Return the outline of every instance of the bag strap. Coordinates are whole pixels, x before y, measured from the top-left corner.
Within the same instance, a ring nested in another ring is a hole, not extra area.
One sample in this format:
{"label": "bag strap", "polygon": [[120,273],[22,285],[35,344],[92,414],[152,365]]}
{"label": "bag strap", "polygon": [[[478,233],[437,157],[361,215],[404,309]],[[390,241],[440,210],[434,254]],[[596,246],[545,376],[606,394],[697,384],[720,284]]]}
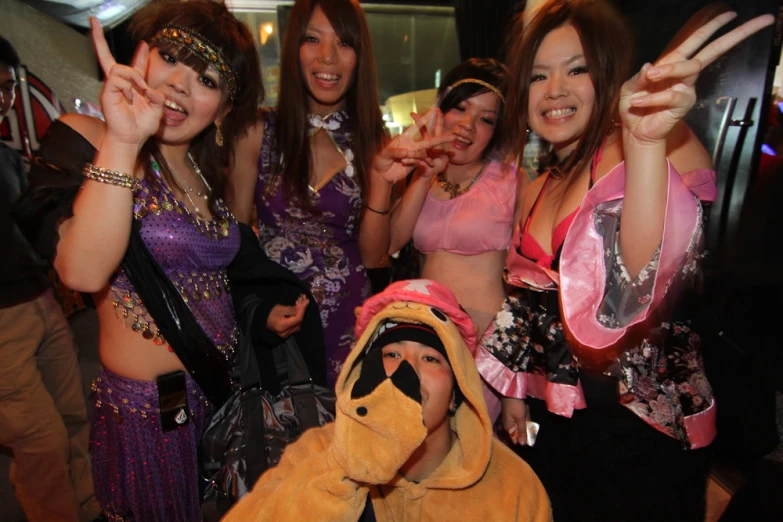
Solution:
{"label": "bag strap", "polygon": [[243,321],[239,329],[239,338],[234,369],[233,381],[241,386],[242,390],[258,385],[261,381],[258,359],[256,355],[252,340],[251,329],[255,314],[262,301],[254,296],[248,296],[241,302],[241,307],[242,313],[246,315],[247,320]]}
{"label": "bag strap", "polygon": [[[251,329],[255,314],[262,300],[255,296],[251,295],[243,299],[241,305],[241,312],[244,317],[239,334],[239,342],[235,367],[235,379],[245,389],[261,384],[261,387],[273,395],[277,395],[283,387],[288,387],[291,392],[294,408],[302,429],[320,425],[317,401],[315,395],[315,386],[304,358],[294,336],[289,336],[272,350],[263,349],[261,362],[266,370],[262,378],[257,354],[252,342]],[[270,374],[273,367],[276,380]]]}
{"label": "bag strap", "polygon": [[293,336],[289,336],[273,350],[276,367],[278,368],[278,378],[281,386],[290,385],[297,385],[313,382],[308,368],[297,342]]}
{"label": "bag strap", "polygon": [[315,394],[315,387],[304,359],[294,336],[290,336],[274,349],[275,360],[278,371],[278,376],[281,386],[286,387],[290,390],[296,415],[299,420],[303,432],[306,428],[320,426],[317,400]]}

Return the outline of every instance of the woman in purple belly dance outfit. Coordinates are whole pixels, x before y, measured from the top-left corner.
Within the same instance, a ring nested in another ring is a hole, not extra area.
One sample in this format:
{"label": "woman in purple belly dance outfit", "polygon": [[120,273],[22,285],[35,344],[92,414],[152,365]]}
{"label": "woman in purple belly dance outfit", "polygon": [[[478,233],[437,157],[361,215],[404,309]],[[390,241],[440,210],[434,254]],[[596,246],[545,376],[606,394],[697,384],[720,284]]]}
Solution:
{"label": "woman in purple belly dance outfit", "polygon": [[201,521],[197,451],[206,421],[230,392],[230,369],[236,337],[236,323],[225,271],[241,246],[237,223],[222,201],[225,170],[233,163],[230,143],[250,125],[263,92],[252,34],[221,3],[199,0],[193,2],[152,4],[138,15],[133,30],[141,43],[130,68],[115,63],[96,21],[92,31],[98,57],[107,78],[100,97],[106,121],[70,114],[54,124],[33,169],[27,211],[35,247],[54,258],[54,265],[67,287],[93,294],[100,320],[102,368],[94,383],[93,427],[91,441],[96,495],[110,521]]}
{"label": "woman in purple belly dance outfit", "polygon": [[283,44],[279,105],[277,110],[265,112],[248,137],[238,146],[236,170],[233,179],[232,211],[240,221],[250,222],[254,196],[261,242],[269,257],[307,281],[319,307],[324,330],[328,381],[333,385],[354,340],[355,309],[369,296],[370,287],[365,268],[380,265],[389,246],[389,211],[392,184],[424,158],[426,148],[448,140],[443,137],[414,141],[414,129],[394,139],[382,150],[386,135],[377,99],[376,72],[366,20],[356,0],[298,0],[293,6]]}

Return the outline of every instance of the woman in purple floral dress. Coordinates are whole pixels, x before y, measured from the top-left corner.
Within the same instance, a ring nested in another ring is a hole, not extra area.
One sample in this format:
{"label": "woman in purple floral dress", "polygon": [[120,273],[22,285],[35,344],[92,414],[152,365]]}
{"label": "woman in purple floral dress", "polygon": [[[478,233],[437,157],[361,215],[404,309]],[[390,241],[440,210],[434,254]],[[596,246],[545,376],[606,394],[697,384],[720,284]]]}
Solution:
{"label": "woman in purple floral dress", "polygon": [[[353,342],[354,309],[369,295],[370,287],[365,269],[381,265],[389,245],[389,214],[392,185],[425,160],[429,148],[449,140],[449,136],[429,136],[422,140],[414,126],[384,146],[386,137],[377,97],[376,73],[368,27],[357,0],[298,0],[293,6],[283,42],[279,104],[277,110],[262,113],[259,122],[237,146],[237,161],[229,192],[229,206],[240,221],[250,222],[255,199],[261,243],[270,257],[308,282],[319,307],[324,329],[328,382],[334,383]],[[433,118],[426,123],[433,129]]]}
{"label": "woman in purple floral dress", "polygon": [[312,131],[327,132],[345,158],[347,165],[312,193],[312,200],[316,205],[315,209],[307,209],[286,201],[281,177],[275,175],[278,157],[275,135],[276,112],[265,113],[265,129],[258,166],[258,182],[256,186],[256,204],[260,239],[268,256],[274,261],[286,267],[308,282],[312,293],[318,304],[323,327],[327,353],[327,373],[330,383],[334,382],[354,340],[353,329],[355,310],[370,294],[369,280],[361,259],[357,239],[362,203],[361,188],[355,176],[349,120],[346,111],[339,111],[323,119],[316,115],[310,117]]}

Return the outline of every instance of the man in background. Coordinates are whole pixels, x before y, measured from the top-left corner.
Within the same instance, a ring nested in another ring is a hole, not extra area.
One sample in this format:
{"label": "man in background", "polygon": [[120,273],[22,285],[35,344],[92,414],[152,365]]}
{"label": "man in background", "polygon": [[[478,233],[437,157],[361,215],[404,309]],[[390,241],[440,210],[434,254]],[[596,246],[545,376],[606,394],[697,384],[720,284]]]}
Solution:
{"label": "man in background", "polygon": [[[21,156],[16,151],[0,142],[0,244],[4,253],[0,257],[0,445],[9,448],[13,454],[10,478],[28,521],[89,521],[100,515],[100,508],[94,496],[92,475],[88,457],[89,427],[74,339],[60,305],[53,297],[47,274],[48,267],[25,240],[11,218],[10,206],[28,184]],[[21,60],[10,42],[0,35],[0,122],[14,105],[17,69]]]}

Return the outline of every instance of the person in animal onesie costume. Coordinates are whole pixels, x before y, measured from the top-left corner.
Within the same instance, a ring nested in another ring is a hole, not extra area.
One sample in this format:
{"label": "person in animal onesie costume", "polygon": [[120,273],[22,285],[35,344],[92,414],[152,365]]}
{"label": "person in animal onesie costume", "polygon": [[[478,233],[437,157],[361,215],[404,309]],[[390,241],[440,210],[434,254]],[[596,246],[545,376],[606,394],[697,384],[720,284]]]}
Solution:
{"label": "person in animal onesie costume", "polygon": [[356,322],[357,343],[349,355],[336,384],[337,412],[334,424],[308,430],[286,450],[279,465],[263,474],[253,489],[226,516],[223,521],[298,521],[353,522],[490,520],[494,522],[517,521],[543,522],[552,521],[550,503],[541,483],[526,463],[494,437],[472,353],[476,345],[476,331],[469,317],[446,287],[430,280],[412,280],[393,283],[385,291],[365,301]]}

